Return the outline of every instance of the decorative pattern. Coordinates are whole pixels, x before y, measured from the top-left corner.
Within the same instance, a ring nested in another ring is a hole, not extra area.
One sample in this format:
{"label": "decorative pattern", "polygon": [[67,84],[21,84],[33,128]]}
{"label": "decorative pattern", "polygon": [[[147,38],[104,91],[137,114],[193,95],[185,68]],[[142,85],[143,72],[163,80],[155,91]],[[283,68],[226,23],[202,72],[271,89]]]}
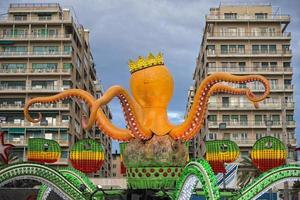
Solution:
{"label": "decorative pattern", "polygon": [[216,140],[214,141],[207,141],[205,142],[206,150],[206,160],[208,161],[212,168],[215,174],[221,173],[225,174],[226,170],[224,166],[225,163],[229,163],[233,162],[238,158],[239,154],[240,154],[238,145],[235,142],[227,140]]}
{"label": "decorative pattern", "polygon": [[246,200],[255,199],[259,197],[261,195],[266,192],[271,188],[276,185],[286,181],[300,181],[300,166],[296,165],[285,165],[273,169],[269,171],[262,174],[258,177],[250,184],[248,185],[240,191],[238,195],[231,199],[236,200]]}
{"label": "decorative pattern", "polygon": [[180,167],[142,167],[138,168],[127,168],[127,173],[126,171],[127,178],[128,188],[135,189],[160,189],[162,188],[167,189],[172,189],[175,187],[176,183],[182,172],[182,168]]}
{"label": "decorative pattern", "polygon": [[52,140],[45,139],[41,138],[29,138],[28,143],[28,147],[27,158],[30,162],[31,161],[42,163],[53,163],[59,160],[61,155],[61,149],[59,145],[56,141]]}
{"label": "decorative pattern", "polygon": [[287,157],[287,153],[285,145],[278,139],[269,135],[258,140],[254,145],[250,154],[250,156],[254,164],[257,168],[263,172],[267,171],[271,169],[279,166],[285,164],[285,162]]}
{"label": "decorative pattern", "polygon": [[5,144],[4,141],[4,132],[0,132],[0,156],[3,162],[3,163],[8,164],[9,158],[8,160],[9,150],[13,147],[14,147],[13,145],[9,144]]}
{"label": "decorative pattern", "polygon": [[104,161],[104,155],[102,145],[95,141],[91,139],[83,139],[83,140],[76,142],[73,146],[70,152],[70,160],[72,164],[72,166],[76,169],[86,173],[92,173],[98,171],[101,167]]}
{"label": "decorative pattern", "polygon": [[39,181],[51,188],[60,196],[64,199],[77,200],[84,200],[88,197],[81,191],[71,182],[66,179],[62,174],[55,170],[49,167],[40,164],[34,163],[20,163],[16,164],[12,164],[0,169],[0,187],[10,182],[15,180],[30,179]]}
{"label": "decorative pattern", "polygon": [[217,184],[217,180],[208,162],[203,159],[202,159],[188,163],[184,169],[182,174],[176,186],[176,191],[173,199],[185,200],[189,200],[190,199],[194,189],[199,181],[201,182],[202,188],[207,199],[215,200],[220,199],[220,194],[219,189]]}
{"label": "decorative pattern", "polygon": [[[154,135],[161,136],[169,134],[174,140],[180,140],[187,141],[193,138],[203,126],[207,104],[210,96],[219,93],[226,93],[236,95],[245,95],[257,107],[259,102],[263,100],[269,95],[270,89],[268,80],[262,76],[257,75],[239,76],[232,75],[224,72],[216,73],[203,80],[195,95],[194,102],[186,119],[181,125],[174,125],[169,121],[167,113],[167,108],[173,94],[173,79],[166,66],[163,65],[163,59],[160,53],[156,58],[150,54],[147,60],[141,58],[135,63],[130,61],[129,67],[135,72],[131,74],[130,86],[133,95],[133,99],[126,90],[119,86],[113,86],[106,91],[100,99],[95,100],[93,96],[85,91],[78,89],[67,90],[53,96],[33,98],[27,102],[24,108],[24,114],[27,120],[31,122],[37,122],[41,120],[41,113],[38,119],[33,119],[29,114],[29,107],[33,104],[55,102],[68,98],[78,98],[84,100],[90,108],[90,115],[86,123],[83,117],[83,125],[85,129],[91,129],[95,122],[101,131],[114,139],[122,141],[128,141],[134,138],[141,140],[150,140]],[[110,102],[115,97],[119,98],[122,106],[127,124],[127,129],[122,129],[117,127],[112,124],[100,108]],[[257,96],[247,88],[237,89],[222,84],[222,82],[229,82],[239,84],[243,84],[254,81],[258,81],[262,83],[265,89],[264,93],[260,96]]]}
{"label": "decorative pattern", "polygon": [[[92,183],[86,175],[79,171],[73,168],[62,168],[64,169],[60,169],[59,171],[64,177],[78,188],[82,187],[83,184],[86,188],[86,192],[90,193],[91,194],[96,190],[96,186]],[[52,190],[51,189],[51,188],[46,185],[42,185],[40,188],[38,195],[37,200],[42,200],[47,199],[48,196]]]}
{"label": "decorative pattern", "polygon": [[146,59],[141,56],[140,56],[136,62],[131,60],[130,60],[128,64],[130,72],[133,73],[136,71],[150,67],[156,66],[158,65],[162,65],[164,64],[163,57],[162,53],[158,53],[157,57],[154,57],[152,53],[151,52],[148,56],[148,58]]}

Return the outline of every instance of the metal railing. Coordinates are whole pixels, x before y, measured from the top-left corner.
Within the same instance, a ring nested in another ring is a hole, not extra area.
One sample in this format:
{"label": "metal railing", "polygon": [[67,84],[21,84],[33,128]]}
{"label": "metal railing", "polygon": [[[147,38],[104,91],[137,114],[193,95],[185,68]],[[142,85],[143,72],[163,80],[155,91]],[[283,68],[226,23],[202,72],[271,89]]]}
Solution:
{"label": "metal railing", "polygon": [[36,56],[51,56],[49,57],[56,56],[71,56],[72,54],[72,52],[57,51],[51,52],[32,52],[27,51],[23,52],[0,52],[0,57],[19,57]]}
{"label": "metal railing", "polygon": [[210,15],[206,15],[206,19],[209,20],[254,20],[261,21],[278,20],[290,20],[290,15],[285,14],[277,15],[266,15],[262,16],[248,15],[238,15],[227,16],[223,14],[216,15],[212,14],[208,14]]}
{"label": "metal railing", "polygon": [[[208,108],[211,109],[256,109],[253,104],[249,103],[229,103],[215,102],[211,102],[208,104]],[[262,102],[263,103],[258,103],[259,107],[258,109],[282,109],[282,105],[281,102],[266,103]],[[286,108],[288,108],[293,109],[295,105],[294,106],[294,102],[289,102],[285,104]]]}
{"label": "metal railing", "polygon": [[251,38],[251,37],[255,38],[260,37],[285,37],[283,38],[291,37],[291,32],[283,32],[285,33],[279,32],[264,32],[266,33],[260,32],[225,32],[215,32],[211,33],[207,33],[207,36],[210,37],[231,37],[229,38],[244,37]]}
{"label": "metal railing", "polygon": [[[225,121],[227,122],[221,121],[208,121],[208,126],[211,128],[219,128],[219,125],[224,123],[226,124],[226,128],[244,128],[248,127],[249,128],[262,127],[266,128],[267,126],[265,121],[258,121],[249,120],[245,121]],[[280,121],[272,121],[272,123],[271,127],[276,127],[281,128],[282,126],[282,122]],[[295,121],[288,121],[286,122],[287,126],[295,126]]]}
{"label": "metal railing", "polygon": [[231,67],[227,66],[229,67],[208,67],[207,70],[209,72],[234,72],[241,73],[246,72],[248,73],[252,72],[256,73],[259,72],[259,73],[264,72],[292,72],[293,69],[290,67],[277,66],[271,67],[254,66],[244,67],[238,67],[240,66],[235,67]]}
{"label": "metal railing", "polygon": [[209,56],[275,56],[290,55],[292,54],[292,50],[286,50],[264,51],[254,51],[251,49],[247,49],[231,51],[223,51],[222,53],[221,49],[217,49],[215,50],[206,50],[206,55]]}
{"label": "metal railing", "polygon": [[52,39],[69,39],[71,38],[71,34],[58,34],[52,35],[46,34],[42,35],[26,34],[21,34],[15,35],[9,34],[5,35],[1,34],[0,37],[0,39],[27,39],[25,40],[30,39],[47,39],[45,40]]}
{"label": "metal railing", "polygon": [[21,68],[23,69],[19,68],[21,69],[0,69],[0,75],[1,73],[6,74],[15,74],[22,73],[20,74],[29,73],[39,74],[42,73],[69,73],[73,70],[72,69],[58,68],[37,68],[33,69]]}
{"label": "metal railing", "polygon": [[1,123],[1,127],[69,127],[69,122],[58,122],[54,123],[48,122],[48,124],[46,125],[41,123],[37,123],[25,122],[24,121],[20,122],[8,122],[2,121]]}
{"label": "metal railing", "polygon": [[21,91],[25,92],[38,91],[61,91],[65,89],[70,89],[70,87],[68,86],[43,86],[37,85],[35,86],[28,86],[30,87],[22,86],[0,86],[0,92],[3,91],[7,91],[5,92],[11,91],[15,91],[19,92]]}
{"label": "metal railing", "polygon": [[[54,108],[52,109],[65,108],[69,108],[70,106],[70,104],[58,103],[54,104],[33,104],[30,108],[30,110],[43,109],[50,109]],[[13,103],[9,104],[5,103],[0,103],[0,109],[23,109],[25,104]]]}

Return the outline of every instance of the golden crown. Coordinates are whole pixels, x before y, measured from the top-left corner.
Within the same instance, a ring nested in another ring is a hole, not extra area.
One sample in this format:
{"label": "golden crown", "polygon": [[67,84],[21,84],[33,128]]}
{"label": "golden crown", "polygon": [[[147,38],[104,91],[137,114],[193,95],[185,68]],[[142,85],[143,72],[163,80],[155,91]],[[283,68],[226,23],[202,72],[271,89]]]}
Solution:
{"label": "golden crown", "polygon": [[163,57],[162,53],[160,51],[156,57],[151,53],[150,52],[148,56],[145,60],[145,58],[141,56],[138,57],[137,61],[129,60],[129,62],[128,64],[130,72],[133,73],[139,70],[150,67],[158,65],[162,65],[164,64]]}

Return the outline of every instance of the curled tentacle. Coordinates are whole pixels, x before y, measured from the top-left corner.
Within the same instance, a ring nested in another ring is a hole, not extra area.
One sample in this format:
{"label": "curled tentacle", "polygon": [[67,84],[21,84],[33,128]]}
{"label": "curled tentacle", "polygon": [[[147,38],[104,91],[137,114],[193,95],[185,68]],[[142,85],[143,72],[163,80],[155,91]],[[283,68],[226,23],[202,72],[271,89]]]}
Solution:
{"label": "curled tentacle", "polygon": [[[175,139],[179,139],[188,140],[194,137],[199,131],[202,127],[205,116],[207,104],[210,96],[215,93],[222,92],[238,95],[245,95],[254,105],[257,109],[258,105],[257,102],[264,100],[269,94],[270,88],[268,80],[263,77],[258,75],[240,76],[235,76],[228,73],[220,72],[222,73],[216,73],[206,78],[201,84],[195,95],[193,104],[187,118],[184,123],[176,127],[170,132],[170,136]],[[218,83],[221,82],[245,83],[254,81],[260,81],[264,85],[265,89],[264,93],[260,96],[256,96],[249,88],[241,89],[237,89]]]}
{"label": "curled tentacle", "polygon": [[91,127],[96,119],[97,119],[97,112],[99,108],[100,107],[110,102],[114,97],[118,97],[121,103],[127,124],[129,129],[134,137],[144,140],[150,139],[152,136],[152,132],[144,127],[140,122],[139,118],[141,118],[141,116],[139,116],[139,107],[129,95],[122,87],[118,86],[114,86],[110,88],[109,88],[100,99],[96,100],[95,103],[91,109],[91,112],[90,117],[87,124],[87,128]]}
{"label": "curled tentacle", "polygon": [[90,106],[92,106],[92,105],[95,100],[88,92],[81,90],[73,89],[69,89],[71,90],[67,90],[55,95],[51,96],[43,97],[39,97],[31,99],[27,102],[26,103],[24,107],[24,115],[27,120],[34,123],[40,122],[42,118],[42,114],[40,113],[39,112],[39,117],[38,119],[34,119],[30,116],[29,111],[30,106],[36,103],[50,103],[57,102],[64,99],[75,97],[79,98],[83,100]]}

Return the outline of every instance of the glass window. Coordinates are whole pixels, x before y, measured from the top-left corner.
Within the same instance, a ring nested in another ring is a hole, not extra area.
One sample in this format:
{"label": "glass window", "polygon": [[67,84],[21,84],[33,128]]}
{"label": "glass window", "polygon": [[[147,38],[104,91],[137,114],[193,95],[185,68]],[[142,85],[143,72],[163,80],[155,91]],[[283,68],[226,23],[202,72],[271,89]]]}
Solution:
{"label": "glass window", "polygon": [[238,115],[231,115],[231,121],[234,122],[238,122],[239,120],[239,119]]}
{"label": "glass window", "polygon": [[261,45],[261,53],[263,54],[267,54],[268,52],[268,45]]}
{"label": "glass window", "polygon": [[292,81],[291,79],[285,79],[284,81],[284,85],[285,89],[291,89]]}
{"label": "glass window", "polygon": [[286,68],[290,68],[291,67],[291,63],[289,62],[283,62],[283,67]]}
{"label": "glass window", "polygon": [[227,54],[228,52],[228,45],[221,45],[221,54]]}
{"label": "glass window", "polygon": [[69,45],[65,45],[64,48],[64,52],[67,53],[71,53],[72,51],[72,47]]}
{"label": "glass window", "polygon": [[267,19],[268,15],[267,13],[255,13],[255,18],[258,19]]}
{"label": "glass window", "polygon": [[237,19],[237,13],[224,13],[224,18],[227,19]]}
{"label": "glass window", "polygon": [[270,62],[270,66],[271,70],[275,71],[277,67],[277,62]]}
{"label": "glass window", "polygon": [[241,139],[243,140],[247,140],[247,133],[241,133]]}
{"label": "glass window", "polygon": [[240,119],[241,125],[247,125],[248,123],[248,119],[247,115],[240,115]]}
{"label": "glass window", "polygon": [[244,54],[245,52],[245,46],[243,45],[238,45],[238,53],[240,54]]}
{"label": "glass window", "polygon": [[39,14],[38,17],[40,21],[49,20],[51,20],[51,16],[52,18],[51,14]]}
{"label": "glass window", "polygon": [[254,54],[258,54],[259,52],[259,45],[252,45],[252,53]]}
{"label": "glass window", "polygon": [[229,53],[236,53],[237,52],[236,45],[229,45]]}
{"label": "glass window", "polygon": [[229,122],[230,120],[230,116],[228,115],[222,115],[222,121],[225,122]]}
{"label": "glass window", "polygon": [[282,49],[283,53],[286,53],[290,51],[290,45],[282,45]]}
{"label": "glass window", "polygon": [[274,54],[277,52],[276,45],[269,45],[269,53]]}
{"label": "glass window", "polygon": [[208,121],[217,121],[217,116],[215,115],[208,115]]}
{"label": "glass window", "polygon": [[286,121],[294,121],[293,115],[287,114],[286,117]]}
{"label": "glass window", "polygon": [[14,15],[14,20],[19,21],[26,21],[27,19],[27,15],[21,15],[17,14],[19,15]]}
{"label": "glass window", "polygon": [[207,54],[214,55],[215,53],[215,45],[207,45]]}

